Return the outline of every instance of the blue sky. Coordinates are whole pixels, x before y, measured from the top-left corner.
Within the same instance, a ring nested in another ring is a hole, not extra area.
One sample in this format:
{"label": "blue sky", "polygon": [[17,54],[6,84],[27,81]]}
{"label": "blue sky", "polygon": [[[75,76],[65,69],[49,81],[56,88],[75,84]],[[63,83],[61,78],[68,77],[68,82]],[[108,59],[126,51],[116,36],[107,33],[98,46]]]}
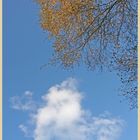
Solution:
{"label": "blue sky", "polygon": [[118,89],[120,85],[119,79],[114,73],[104,72],[92,72],[88,70],[83,66],[77,67],[70,71],[65,70],[60,67],[49,67],[40,71],[40,66],[48,62],[49,56],[50,58],[52,52],[51,47],[51,41],[47,40],[47,35],[41,29],[39,25],[39,6],[33,1],[25,0],[21,1],[17,0],[10,1],[6,0],[3,3],[3,10],[4,8],[3,17],[3,71],[3,140],[33,140],[33,137],[24,137],[24,133],[20,130],[18,126],[25,123],[29,120],[30,111],[24,112],[21,108],[21,111],[16,110],[12,109],[12,106],[10,102],[11,97],[20,96],[18,97],[24,96],[25,92],[28,91],[33,92],[35,102],[42,102],[41,96],[45,95],[50,87],[53,87],[57,84],[61,84],[62,82],[70,77],[72,77],[78,81],[78,87],[76,87],[84,97],[81,104],[83,110],[89,110],[92,114],[92,116],[98,116],[106,111],[110,112],[114,118],[120,118],[125,122],[122,131],[121,136],[117,140],[137,140],[137,110],[130,111],[127,102],[120,103],[121,98],[118,94]]}

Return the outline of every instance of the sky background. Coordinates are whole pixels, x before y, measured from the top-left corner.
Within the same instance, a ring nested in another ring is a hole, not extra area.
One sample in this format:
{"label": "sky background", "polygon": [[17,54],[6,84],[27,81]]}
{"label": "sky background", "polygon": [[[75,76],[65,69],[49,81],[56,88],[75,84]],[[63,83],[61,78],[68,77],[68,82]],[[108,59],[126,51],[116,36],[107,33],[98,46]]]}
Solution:
{"label": "sky background", "polygon": [[13,1],[4,0],[3,3],[3,69],[3,140],[31,140],[34,138],[26,138],[23,133],[18,127],[21,123],[25,123],[29,118],[29,112],[19,111],[12,109],[10,101],[10,98],[16,96],[22,96],[26,91],[30,91],[34,93],[34,97],[37,102],[41,101],[41,96],[47,92],[49,88],[57,84],[61,84],[65,80],[70,77],[75,78],[78,82],[78,88],[84,95],[81,106],[85,110],[89,110],[94,116],[98,116],[106,111],[110,112],[112,116],[119,117],[125,121],[125,125],[123,129],[122,133],[118,140],[137,140],[137,109],[130,111],[127,102],[120,103],[121,98],[118,94],[118,88],[120,87],[120,83],[118,77],[114,73],[106,72],[93,72],[88,70],[83,66],[77,67],[72,70],[65,70],[60,67],[53,66],[42,70],[39,69],[42,65],[47,63],[50,57],[52,52],[51,47],[51,41],[48,40],[45,32],[40,28],[39,21],[39,7],[34,1],[28,0],[11,0]]}

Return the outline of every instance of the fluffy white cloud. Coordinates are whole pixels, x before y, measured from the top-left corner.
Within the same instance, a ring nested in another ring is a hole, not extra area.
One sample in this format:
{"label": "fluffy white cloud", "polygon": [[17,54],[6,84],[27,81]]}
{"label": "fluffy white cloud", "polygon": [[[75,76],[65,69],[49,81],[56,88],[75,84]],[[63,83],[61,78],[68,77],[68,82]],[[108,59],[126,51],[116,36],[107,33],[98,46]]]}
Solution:
{"label": "fluffy white cloud", "polygon": [[[43,104],[39,106],[36,110],[36,112],[31,115],[31,120],[34,124],[34,128],[32,132],[33,134],[34,140],[117,140],[119,137],[121,133],[123,125],[123,121],[122,120],[118,118],[114,118],[110,116],[106,116],[106,115],[96,117],[91,115],[92,113],[88,111],[83,109],[81,105],[82,96],[81,92],[78,91],[76,87],[76,80],[71,78],[69,78],[69,79],[63,82],[59,85],[56,85],[50,88],[48,92],[43,96],[42,95]],[[27,127],[20,125],[21,130],[26,133],[27,133]],[[30,130],[30,128],[32,126],[28,126]]]}

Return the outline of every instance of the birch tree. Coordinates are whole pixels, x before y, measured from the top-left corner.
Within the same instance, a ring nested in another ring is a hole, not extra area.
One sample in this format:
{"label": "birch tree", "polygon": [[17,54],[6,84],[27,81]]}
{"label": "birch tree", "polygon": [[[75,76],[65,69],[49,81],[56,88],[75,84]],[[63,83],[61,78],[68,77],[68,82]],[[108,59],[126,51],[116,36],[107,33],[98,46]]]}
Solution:
{"label": "birch tree", "polygon": [[[53,57],[50,62],[52,64],[59,64],[65,68],[69,68],[73,67],[78,64],[84,63],[89,69],[94,70],[98,68],[109,67],[113,67],[117,72],[121,80],[126,81],[129,83],[137,83],[137,0],[39,0],[37,1],[40,6],[40,22],[41,28],[49,33],[48,37],[54,41],[53,47],[54,51]],[[129,94],[127,90],[123,95],[129,98],[131,101],[132,106],[136,107],[137,106],[134,99],[137,99],[137,84],[131,85],[127,84],[123,84],[124,90],[129,88]],[[132,91],[129,87],[133,87],[133,93]]]}

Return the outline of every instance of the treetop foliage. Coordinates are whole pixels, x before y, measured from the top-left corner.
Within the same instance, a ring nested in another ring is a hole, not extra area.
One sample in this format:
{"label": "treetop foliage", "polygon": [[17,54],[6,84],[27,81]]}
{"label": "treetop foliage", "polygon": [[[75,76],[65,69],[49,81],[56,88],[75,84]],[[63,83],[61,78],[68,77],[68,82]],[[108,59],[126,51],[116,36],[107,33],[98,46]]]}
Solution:
{"label": "treetop foliage", "polygon": [[[137,16],[137,0],[37,0],[41,8],[40,13],[40,22],[42,29],[48,32],[50,38],[54,40],[54,44],[53,46],[54,50],[54,54],[52,59],[50,63],[54,63],[62,65],[64,68],[68,68],[72,67],[77,64],[85,63],[89,69],[94,70],[97,68],[106,67],[110,67],[110,66],[116,70],[121,79],[123,79],[129,83],[133,83],[131,87],[135,87],[137,79]],[[126,84],[128,88],[129,85]],[[131,93],[129,89],[130,95]]]}

